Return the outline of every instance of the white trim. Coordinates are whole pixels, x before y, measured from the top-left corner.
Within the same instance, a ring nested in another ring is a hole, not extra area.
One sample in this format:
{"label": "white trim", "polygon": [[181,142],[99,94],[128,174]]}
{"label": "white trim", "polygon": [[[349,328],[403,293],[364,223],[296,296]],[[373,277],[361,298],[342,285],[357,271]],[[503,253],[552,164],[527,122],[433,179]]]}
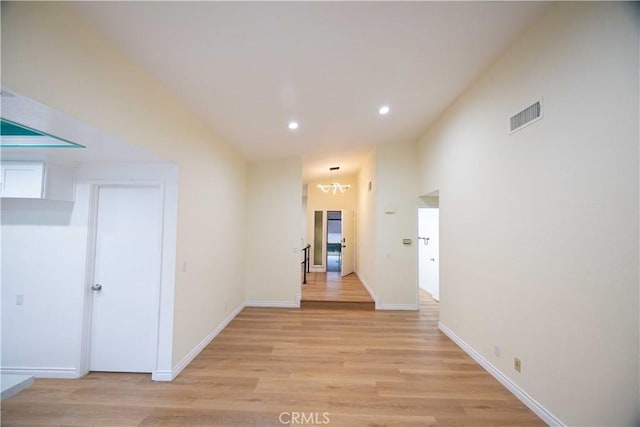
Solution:
{"label": "white trim", "polygon": [[546,423],[551,426],[565,426],[567,425],[545,408],[525,391],[501,372],[486,359],[441,322],[438,322],[438,328],[479,364],[497,380]]}
{"label": "white trim", "polygon": [[298,301],[247,301],[245,305],[247,307],[261,307],[284,308],[300,308],[300,299],[296,298]]}
{"label": "white trim", "polygon": [[375,310],[384,310],[407,311],[415,311],[419,309],[419,304],[383,304],[380,300],[375,294],[366,282],[357,274],[359,279],[369,294],[375,302]]}
{"label": "white trim", "polygon": [[87,227],[87,243],[84,286],[83,307],[80,352],[78,364],[78,369],[81,377],[88,374],[90,369],[89,364],[90,358],[91,328],[92,324],[93,302],[92,292],[90,288],[93,283],[95,275],[95,268],[97,212],[98,200],[98,185],[88,184],[89,200],[89,215]]}
{"label": "white trim", "polygon": [[235,309],[209,334],[195,347],[170,371],[162,370],[154,371],[152,374],[152,380],[157,381],[171,381],[177,377],[217,335],[245,308],[245,304],[241,304]]}
{"label": "white trim", "polygon": [[71,379],[79,378],[78,370],[75,368],[47,367],[24,367],[3,367],[0,369],[0,373],[5,374],[13,374],[33,376],[37,378],[48,378]]}
{"label": "white trim", "polygon": [[[172,353],[173,345],[174,311],[175,282],[176,278],[176,260],[178,200],[179,168],[177,164],[169,162],[163,163],[147,162],[125,163],[93,163],[81,164],[78,169],[76,193],[87,184],[89,189],[102,185],[161,185],[163,189],[162,224],[162,263],[160,285],[157,341],[153,372],[171,372],[173,365]],[[86,374],[89,370],[88,363],[81,355],[78,360],[80,375]],[[92,275],[90,270],[85,275],[86,284],[91,286]],[[91,336],[88,332],[82,336],[81,344]],[[84,308],[84,313],[91,313],[90,305]],[[88,315],[84,315],[83,322],[87,319]],[[85,350],[81,348],[80,353]]]}
{"label": "white trim", "polygon": [[376,302],[376,310],[399,310],[414,311],[418,310],[418,304],[384,304]]}
{"label": "white trim", "polygon": [[376,304],[377,306],[377,298],[375,294],[363,278],[359,275],[357,271],[355,273],[358,277],[358,278],[365,288],[369,294]]}
{"label": "white trim", "polygon": [[30,375],[2,374],[1,377],[1,382],[2,390],[0,395],[0,399],[3,400],[7,399],[16,395],[33,384],[34,380],[34,377]]}
{"label": "white trim", "polygon": [[163,193],[162,222],[163,226],[162,235],[162,264],[159,300],[157,347],[155,371],[164,371],[171,370],[172,362],[174,315],[174,305],[176,270],[177,244],[178,185],[178,165],[173,165],[163,175]]}
{"label": "white trim", "polygon": [[152,373],[152,377],[151,377],[153,381],[164,381],[168,382],[172,381],[175,377],[173,375],[173,371],[161,370],[163,371],[157,370],[153,372]]}

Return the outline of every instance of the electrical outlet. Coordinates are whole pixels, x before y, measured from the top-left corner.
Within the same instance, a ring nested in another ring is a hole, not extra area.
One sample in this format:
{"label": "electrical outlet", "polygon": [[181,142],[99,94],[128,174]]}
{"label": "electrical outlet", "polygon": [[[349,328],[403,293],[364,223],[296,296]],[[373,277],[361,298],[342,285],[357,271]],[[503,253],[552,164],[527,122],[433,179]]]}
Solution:
{"label": "electrical outlet", "polygon": [[496,345],[494,347],[494,355],[498,358],[500,358],[501,354],[501,350],[500,346]]}
{"label": "electrical outlet", "polygon": [[521,371],[521,363],[520,359],[516,358],[514,358],[514,369],[518,372],[520,373]]}

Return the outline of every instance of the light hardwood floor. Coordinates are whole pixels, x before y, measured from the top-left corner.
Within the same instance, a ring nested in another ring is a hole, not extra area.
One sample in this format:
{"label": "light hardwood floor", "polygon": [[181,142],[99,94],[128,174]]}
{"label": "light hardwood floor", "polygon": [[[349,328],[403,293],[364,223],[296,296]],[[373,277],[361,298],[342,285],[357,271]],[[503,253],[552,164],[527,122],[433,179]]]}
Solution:
{"label": "light hardwood floor", "polygon": [[79,380],[51,380],[37,379],[32,387],[2,403],[2,426],[280,426],[291,420],[324,422],[331,426],[540,426],[545,424],[437,329],[438,304],[423,292],[419,312],[245,308],[230,324],[172,383],[151,382],[149,375],[92,373]]}
{"label": "light hardwood floor", "polygon": [[375,303],[370,295],[355,273],[342,277],[339,272],[335,272],[321,273],[313,272],[308,274],[307,284],[302,286],[301,303],[302,308],[334,308],[375,310]]}

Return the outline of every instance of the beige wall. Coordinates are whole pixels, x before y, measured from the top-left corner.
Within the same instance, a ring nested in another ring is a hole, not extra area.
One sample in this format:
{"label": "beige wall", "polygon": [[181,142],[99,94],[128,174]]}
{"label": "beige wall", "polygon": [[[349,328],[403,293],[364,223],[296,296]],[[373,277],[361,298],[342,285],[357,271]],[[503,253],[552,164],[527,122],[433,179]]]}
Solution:
{"label": "beige wall", "polygon": [[302,160],[298,158],[257,162],[249,164],[248,187],[246,250],[246,299],[248,305],[277,305],[298,306],[301,286],[302,234],[300,225],[302,196]]}
{"label": "beige wall", "polygon": [[[569,425],[632,425],[638,421],[639,396],[638,307],[638,190],[639,44],[637,4],[603,3],[564,3],[555,5],[441,116],[420,141],[420,195],[440,189],[440,270],[441,322],[561,421]],[[543,120],[513,134],[508,133],[508,118],[543,96]],[[513,369],[514,355],[522,360],[522,374]],[[494,356],[494,345],[501,346],[501,357]]]}
{"label": "beige wall", "polygon": [[[377,298],[375,278],[376,268],[375,270],[376,224],[375,199],[377,184],[375,177],[375,161],[376,153],[374,149],[366,158],[362,165],[358,175],[358,188],[356,228],[357,239],[356,252],[356,271],[360,279],[367,288],[374,298]],[[369,189],[369,183],[371,183],[371,189]]]}
{"label": "beige wall", "polygon": [[[314,237],[314,212],[318,210],[322,211],[348,209],[355,211],[357,209],[358,189],[358,181],[356,176],[340,176],[339,181],[342,184],[350,184],[352,187],[343,193],[337,192],[335,195],[331,193],[325,193],[317,187],[317,184],[328,184],[330,180],[323,180],[311,182],[307,186],[306,233],[306,243],[311,244],[311,249],[310,258],[312,268],[314,265],[313,261],[314,257],[313,247]],[[326,251],[323,250],[322,258],[323,262],[322,267],[326,262]],[[325,229],[324,234],[324,242],[326,245],[326,214],[324,218]],[[358,221],[358,216],[356,213],[356,224]],[[356,241],[359,239],[356,234]]]}
{"label": "beige wall", "polygon": [[[392,309],[417,309],[417,297],[418,293],[417,282],[417,210],[419,203],[418,193],[416,188],[417,176],[417,143],[412,142],[380,144],[376,148],[375,183],[375,240],[375,291],[377,295],[377,307]],[[411,244],[407,245],[403,244],[403,239],[411,239]],[[393,213],[387,212],[391,209]]]}
{"label": "beige wall", "polygon": [[62,3],[6,3],[2,5],[2,85],[131,143],[138,145],[179,165],[179,194],[177,240],[177,261],[180,268],[184,260],[189,264],[186,273],[177,268],[175,288],[174,337],[172,354],[174,367],[216,327],[232,309],[244,302],[244,253],[246,214],[246,163],[235,152],[146,74],[113,49]]}

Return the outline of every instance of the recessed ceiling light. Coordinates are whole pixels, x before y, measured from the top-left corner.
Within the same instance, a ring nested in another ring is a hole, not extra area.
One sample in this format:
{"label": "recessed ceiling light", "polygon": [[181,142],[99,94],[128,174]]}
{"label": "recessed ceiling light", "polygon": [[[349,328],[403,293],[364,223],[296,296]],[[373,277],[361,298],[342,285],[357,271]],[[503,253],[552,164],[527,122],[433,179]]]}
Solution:
{"label": "recessed ceiling light", "polygon": [[296,121],[291,121],[290,123],[289,121],[288,127],[290,130],[294,130],[298,129],[299,125]]}
{"label": "recessed ceiling light", "polygon": [[380,115],[384,115],[388,114],[390,110],[389,106],[385,105],[379,108],[379,113]]}

